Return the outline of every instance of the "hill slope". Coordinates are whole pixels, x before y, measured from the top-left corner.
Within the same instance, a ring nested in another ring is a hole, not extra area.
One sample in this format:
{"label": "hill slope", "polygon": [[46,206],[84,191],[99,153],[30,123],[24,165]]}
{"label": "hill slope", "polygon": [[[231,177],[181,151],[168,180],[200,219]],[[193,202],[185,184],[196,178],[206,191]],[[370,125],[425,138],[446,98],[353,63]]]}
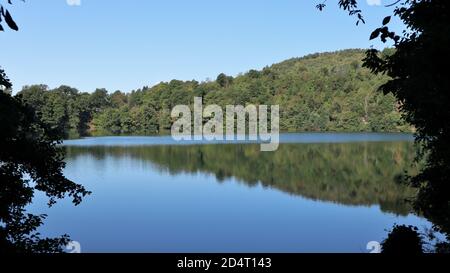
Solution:
{"label": "hill slope", "polygon": [[260,70],[251,70],[234,78],[221,73],[215,81],[203,82],[174,80],[126,93],[117,91],[109,95],[105,89],[98,89],[93,94],[81,93],[75,89],[65,86],[50,91],[44,86],[34,86],[26,87],[21,92],[24,98],[41,113],[45,121],[55,128],[67,134],[71,132],[83,135],[87,133],[102,134],[144,134],[159,133],[170,129],[172,122],[170,112],[175,105],[182,104],[192,105],[194,96],[202,96],[205,104],[231,105],[262,104],[280,104],[280,130],[291,131],[407,131],[411,129],[401,118],[395,98],[391,95],[384,95],[376,91],[379,86],[386,81],[386,77],[373,75],[367,69],[362,68],[363,50],[353,49],[328,53],[314,54],[299,58],[293,58]]}

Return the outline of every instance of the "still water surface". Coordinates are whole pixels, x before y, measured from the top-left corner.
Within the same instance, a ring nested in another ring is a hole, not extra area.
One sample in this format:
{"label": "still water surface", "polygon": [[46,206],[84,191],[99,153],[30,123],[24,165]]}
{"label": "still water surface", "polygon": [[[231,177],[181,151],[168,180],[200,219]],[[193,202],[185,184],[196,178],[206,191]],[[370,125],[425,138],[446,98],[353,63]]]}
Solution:
{"label": "still water surface", "polygon": [[332,133],[306,134],[282,134],[280,148],[275,152],[261,152],[259,143],[177,143],[169,137],[103,137],[66,141],[64,145],[67,152],[65,173],[67,177],[81,184],[93,192],[80,206],[74,207],[69,200],[62,200],[49,210],[42,195],[37,195],[31,208],[32,212],[47,213],[48,217],[40,231],[43,235],[54,236],[66,233],[81,244],[82,252],[367,252],[366,245],[369,241],[381,241],[394,223],[430,227],[427,221],[410,213],[410,207],[402,201],[415,193],[394,181],[405,169],[414,170],[410,165],[414,157],[414,149],[411,134],[336,134]]}

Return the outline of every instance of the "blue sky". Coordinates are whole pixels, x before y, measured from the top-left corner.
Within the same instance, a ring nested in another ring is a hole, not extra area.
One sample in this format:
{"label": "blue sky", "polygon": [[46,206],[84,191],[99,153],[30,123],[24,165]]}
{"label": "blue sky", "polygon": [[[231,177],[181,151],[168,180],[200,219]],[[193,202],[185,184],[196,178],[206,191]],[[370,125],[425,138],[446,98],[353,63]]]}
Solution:
{"label": "blue sky", "polygon": [[[24,3],[16,0],[10,10],[20,28],[19,32],[8,30],[0,34],[0,64],[13,82],[15,93],[25,84],[47,84],[52,88],[64,84],[89,92],[97,88],[106,88],[110,91],[120,90],[127,91],[173,79],[202,81],[208,78],[214,79],[221,72],[233,75],[253,69],[258,69],[289,58],[317,52],[331,51],[348,48],[385,47],[368,39],[371,32],[390,11],[381,0],[361,0],[361,7],[367,21],[365,25],[355,26],[355,20],[337,7],[336,1],[329,0],[327,8],[321,13],[314,8],[319,0],[130,0],[28,0]],[[401,29],[400,23],[393,21],[394,27]]]}

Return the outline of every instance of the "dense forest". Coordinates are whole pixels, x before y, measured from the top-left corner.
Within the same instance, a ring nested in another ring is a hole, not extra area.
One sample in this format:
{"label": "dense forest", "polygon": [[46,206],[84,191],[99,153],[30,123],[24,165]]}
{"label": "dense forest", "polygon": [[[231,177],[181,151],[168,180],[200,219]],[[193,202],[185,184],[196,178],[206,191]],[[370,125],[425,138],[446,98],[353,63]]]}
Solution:
{"label": "dense forest", "polygon": [[[223,74],[218,75],[215,81],[187,81],[173,80],[169,82],[162,82],[150,88],[146,87],[126,93],[121,91],[109,92],[104,89],[98,89],[91,93],[83,92],[68,86],[63,86],[51,90],[45,85],[25,86],[19,93],[27,104],[32,106],[50,128],[65,137],[74,137],[90,135],[130,134],[157,134],[169,131],[174,120],[170,116],[171,109],[178,104],[192,105],[194,96],[202,97],[204,104],[232,105],[261,104],[271,105],[276,104],[280,105],[280,129],[284,131],[368,131],[387,132],[410,131],[411,127],[402,120],[396,100],[392,94],[384,95],[377,91],[378,87],[388,80],[384,75],[375,75],[361,65],[366,51],[357,49],[352,49],[328,53],[319,53],[291,59],[259,70],[252,70],[234,77]],[[384,49],[383,54],[392,54],[392,49]]]}

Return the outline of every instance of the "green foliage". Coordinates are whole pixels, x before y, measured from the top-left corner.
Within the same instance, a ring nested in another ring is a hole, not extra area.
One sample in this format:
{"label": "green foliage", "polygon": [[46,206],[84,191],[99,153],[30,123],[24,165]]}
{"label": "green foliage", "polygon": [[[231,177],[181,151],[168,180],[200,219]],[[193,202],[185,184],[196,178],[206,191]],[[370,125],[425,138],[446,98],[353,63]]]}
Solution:
{"label": "green foliage", "polygon": [[76,137],[87,135],[90,129],[90,123],[94,114],[100,112],[111,105],[110,101],[110,97],[105,89],[97,89],[93,94],[83,93],[79,92],[77,89],[66,86],[61,86],[50,91],[46,85],[34,85],[32,86],[25,86],[18,94],[23,100],[23,101],[34,109],[42,121],[53,131],[63,138]]}
{"label": "green foliage", "polygon": [[218,84],[222,87],[227,87],[232,84],[233,78],[233,77],[225,75],[226,74],[223,73],[219,74],[216,80],[217,84]]}
{"label": "green foliage", "polygon": [[178,104],[192,105],[194,97],[202,97],[205,104],[217,104],[223,107],[227,105],[268,104],[280,104],[280,129],[284,131],[367,131],[388,132],[411,131],[411,127],[402,120],[396,100],[391,94],[384,95],[376,92],[379,86],[387,82],[388,77],[372,75],[368,69],[362,67],[363,50],[346,50],[330,53],[314,54],[301,58],[295,58],[267,67],[260,71],[252,70],[234,78],[221,73],[214,82],[181,81],[175,80],[158,84],[150,88],[146,87],[127,93],[116,91],[110,95],[105,89],[98,89],[92,94],[82,93],[68,87],[61,87],[51,91],[45,86],[26,86],[19,94],[42,115],[42,119],[52,128],[61,132],[63,136],[92,134],[96,135],[113,134],[159,134],[169,131],[174,120],[170,116],[171,109]]}

